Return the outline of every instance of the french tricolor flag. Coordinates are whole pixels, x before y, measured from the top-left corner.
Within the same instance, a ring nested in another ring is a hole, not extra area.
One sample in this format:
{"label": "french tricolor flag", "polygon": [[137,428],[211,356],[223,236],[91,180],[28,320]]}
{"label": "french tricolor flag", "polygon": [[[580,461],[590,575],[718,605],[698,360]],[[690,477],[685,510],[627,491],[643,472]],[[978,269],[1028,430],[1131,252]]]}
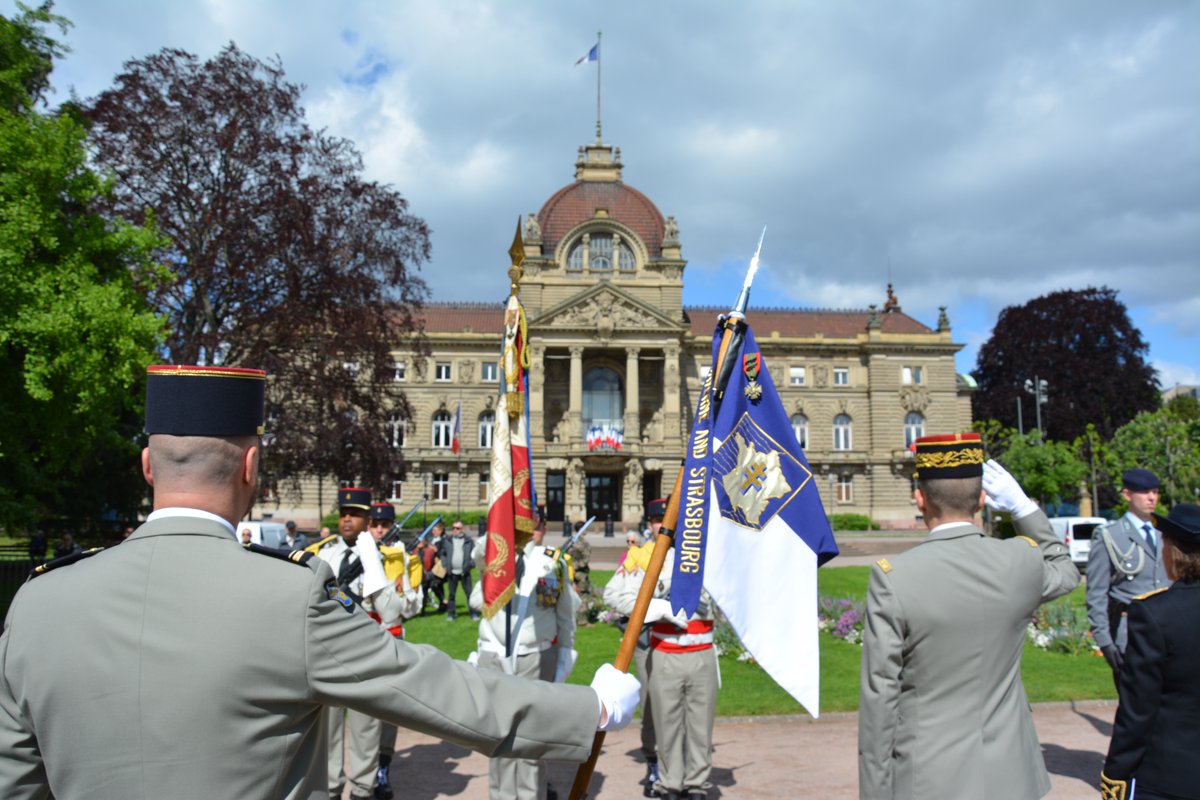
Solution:
{"label": "french tricolor flag", "polygon": [[462,407],[460,400],[455,417],[454,422],[451,450],[453,454],[458,454],[461,449],[461,425]]}
{"label": "french tricolor flag", "polygon": [[598,43],[592,47],[586,55],[578,59],[575,63],[576,66],[585,62],[596,61],[598,60],[599,47],[599,43]]}

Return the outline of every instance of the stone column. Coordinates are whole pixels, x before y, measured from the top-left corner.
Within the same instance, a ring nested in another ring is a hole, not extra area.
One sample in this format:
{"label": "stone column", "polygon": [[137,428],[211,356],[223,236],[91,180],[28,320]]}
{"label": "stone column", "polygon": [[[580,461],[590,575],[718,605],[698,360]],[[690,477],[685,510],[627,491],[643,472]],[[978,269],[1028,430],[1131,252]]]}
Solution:
{"label": "stone column", "polygon": [[672,345],[665,348],[664,353],[665,358],[663,382],[664,390],[664,441],[669,442],[678,441],[680,436],[681,416],[681,409],[680,348]]}
{"label": "stone column", "polygon": [[641,349],[629,346],[626,350],[626,374],[624,422],[624,441],[627,448],[640,443],[640,409],[639,366],[638,356]]}
{"label": "stone column", "polygon": [[531,437],[544,443],[550,438],[548,433],[545,429],[544,402],[545,348],[541,346],[535,346],[530,349],[530,378],[529,385],[530,429]]}
{"label": "stone column", "polygon": [[570,356],[569,401],[567,414],[569,422],[568,433],[571,438],[569,442],[573,448],[580,443],[583,430],[582,419],[583,388],[582,383],[582,362],[583,346],[574,346],[569,348]]}

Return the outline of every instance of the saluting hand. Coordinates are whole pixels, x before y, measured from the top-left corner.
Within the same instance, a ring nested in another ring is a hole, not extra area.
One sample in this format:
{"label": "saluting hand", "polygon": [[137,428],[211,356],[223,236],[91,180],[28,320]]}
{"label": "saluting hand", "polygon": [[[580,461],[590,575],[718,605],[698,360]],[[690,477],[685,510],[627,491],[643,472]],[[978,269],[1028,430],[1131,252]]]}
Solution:
{"label": "saluting hand", "polygon": [[1013,520],[1020,519],[1038,510],[1036,503],[1028,497],[1013,477],[996,461],[989,459],[983,466],[982,486],[985,492],[987,505],[994,510],[1011,512]]}

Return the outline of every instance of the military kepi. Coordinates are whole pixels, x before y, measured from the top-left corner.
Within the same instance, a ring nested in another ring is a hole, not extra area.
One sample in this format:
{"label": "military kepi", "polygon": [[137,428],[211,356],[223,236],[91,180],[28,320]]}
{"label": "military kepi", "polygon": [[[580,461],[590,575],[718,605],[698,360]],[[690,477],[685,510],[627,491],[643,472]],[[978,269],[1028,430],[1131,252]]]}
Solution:
{"label": "military kepi", "polygon": [[646,514],[647,518],[661,517],[665,516],[668,503],[668,498],[661,498],[650,501],[646,506]]}
{"label": "military kepi", "polygon": [[928,436],[917,438],[915,444],[916,477],[920,480],[981,477],[983,472],[984,452],[980,433],[966,433]]}
{"label": "military kepi", "polygon": [[224,436],[263,435],[266,374],[263,370],[241,368],[171,365],[152,365],[147,367],[146,412],[145,428],[148,434],[165,434],[183,436]]}
{"label": "military kepi", "polygon": [[388,522],[394,522],[396,514],[395,508],[392,504],[384,502],[372,503],[370,510],[370,520],[380,520]]}
{"label": "military kepi", "polygon": [[370,511],[372,499],[370,489],[347,487],[339,489],[338,495],[340,508],[353,508]]}

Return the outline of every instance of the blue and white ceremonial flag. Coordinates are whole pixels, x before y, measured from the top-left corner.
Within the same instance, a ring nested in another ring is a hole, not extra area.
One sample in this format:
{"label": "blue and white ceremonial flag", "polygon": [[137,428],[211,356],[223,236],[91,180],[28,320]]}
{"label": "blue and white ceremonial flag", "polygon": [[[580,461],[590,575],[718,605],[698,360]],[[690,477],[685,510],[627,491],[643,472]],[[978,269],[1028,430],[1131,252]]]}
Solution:
{"label": "blue and white ceremonial flag", "polygon": [[747,327],[741,349],[726,353],[734,361],[722,402],[714,409],[713,380],[724,324],[718,324],[713,343],[713,365],[702,389],[687,455],[675,537],[676,552],[671,599],[674,610],[694,611],[703,585],[724,613],[747,650],[769,675],[815,717],[819,714],[819,670],[817,568],[839,553],[814,480],[751,330]]}

